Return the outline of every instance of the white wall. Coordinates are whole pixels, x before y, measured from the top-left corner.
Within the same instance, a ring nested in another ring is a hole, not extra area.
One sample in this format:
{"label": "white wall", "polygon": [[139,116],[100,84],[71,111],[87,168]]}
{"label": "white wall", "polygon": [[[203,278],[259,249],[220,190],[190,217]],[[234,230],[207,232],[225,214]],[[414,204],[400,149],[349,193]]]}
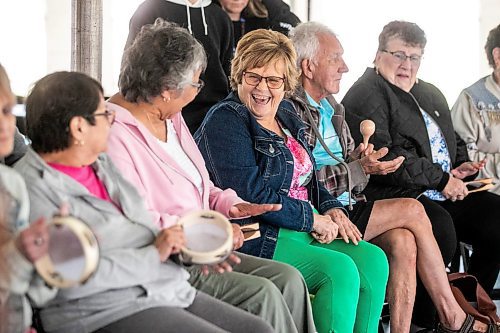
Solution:
{"label": "white wall", "polygon": [[311,20],[322,22],[330,27],[338,34],[345,51],[345,58],[351,70],[344,77],[338,97],[340,100],[347,90],[364,71],[367,66],[371,66],[378,44],[378,37],[384,25],[392,20],[403,20],[415,22],[426,32],[428,42],[418,76],[422,79],[433,83],[442,90],[451,106],[462,89],[490,72],[483,49],[488,30],[500,23],[500,0],[423,0],[417,1],[395,0],[380,0],[376,1],[362,0],[337,1],[321,0],[311,0]]}
{"label": "white wall", "polygon": [[[480,50],[477,51],[480,52],[480,56],[484,58],[484,46],[487,37],[490,30],[500,24],[500,0],[480,0],[479,18],[478,19],[480,28],[479,29],[479,37],[481,41]],[[491,70],[486,60],[485,62],[481,62],[481,71],[489,72]]]}
{"label": "white wall", "polygon": [[117,85],[123,51],[128,34],[129,22],[131,17],[139,5],[144,0],[103,0],[103,46],[102,83],[105,90],[105,94],[112,95],[118,91],[118,85]]}
{"label": "white wall", "polygon": [[[417,22],[427,32],[428,44],[419,75],[422,79],[430,81],[442,89],[450,104],[454,102],[460,90],[489,72],[483,49],[486,36],[489,30],[500,22],[500,0],[422,0],[418,1],[396,0],[347,0],[343,1],[323,0],[311,0],[311,19],[327,24],[337,32],[345,50],[345,58],[350,68],[341,85],[340,99],[352,84],[372,62],[377,46],[377,38],[384,24],[394,19],[402,19]],[[71,0],[1,0],[0,6],[0,62],[6,67],[11,79],[14,93],[25,96],[32,83],[46,74],[58,70],[69,70],[71,55]],[[103,75],[102,82],[107,95],[117,92],[117,82],[123,48],[128,34],[128,25],[130,17],[142,0],[104,0],[103,53]],[[307,13],[307,2],[303,0],[285,0],[294,8],[301,19],[305,21]]]}
{"label": "white wall", "polygon": [[[6,68],[11,80],[12,89],[17,95],[26,96],[33,82],[45,75],[54,71],[71,69],[71,0],[21,0],[11,1],[1,0],[0,8],[0,62]],[[123,49],[128,33],[128,23],[131,16],[142,0],[103,0],[103,76],[102,81],[106,94],[111,94],[117,91],[117,81]]]}
{"label": "white wall", "polygon": [[1,1],[0,6],[0,62],[7,70],[11,80],[11,84],[14,92],[24,95],[31,81],[45,74],[47,70],[47,44],[44,38],[40,36],[45,30],[46,3],[43,1],[21,0],[15,1]]}

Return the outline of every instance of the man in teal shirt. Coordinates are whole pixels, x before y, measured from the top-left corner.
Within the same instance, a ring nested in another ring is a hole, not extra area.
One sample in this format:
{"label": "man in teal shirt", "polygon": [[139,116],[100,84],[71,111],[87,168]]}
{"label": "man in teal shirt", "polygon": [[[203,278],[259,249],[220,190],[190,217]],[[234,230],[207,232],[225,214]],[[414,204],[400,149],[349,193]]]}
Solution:
{"label": "man in teal shirt", "polygon": [[[343,48],[336,36],[328,27],[318,23],[308,22],[299,25],[289,34],[298,54],[298,64],[301,70],[300,85],[291,98],[298,114],[306,124],[306,136],[313,150],[317,170],[317,178],[326,188],[346,206],[353,201],[348,220],[340,213],[336,218],[332,216],[332,220],[339,225],[339,235],[347,242],[352,239],[353,231],[357,229],[364,235],[363,239],[380,246],[386,253],[389,260],[390,272],[387,293],[391,318],[391,332],[410,332],[412,313],[416,292],[416,269],[422,279],[441,315],[447,312],[442,300],[450,296],[443,260],[429,220],[421,203],[414,199],[404,198],[389,199],[370,202],[359,200],[361,191],[366,187],[370,174],[384,175],[394,172],[400,167],[404,160],[401,156],[389,161],[379,161],[389,152],[385,147],[375,151],[372,143],[365,147],[362,142],[357,148],[344,117],[345,113],[344,107],[336,102],[332,94],[338,93],[340,80],[348,68],[343,58]],[[432,304],[427,294],[421,295],[419,290],[419,297],[429,301],[421,303],[419,308],[432,309]],[[434,283],[439,283],[439,288],[430,282],[429,276],[435,277]],[[323,138],[323,144],[319,137]]]}

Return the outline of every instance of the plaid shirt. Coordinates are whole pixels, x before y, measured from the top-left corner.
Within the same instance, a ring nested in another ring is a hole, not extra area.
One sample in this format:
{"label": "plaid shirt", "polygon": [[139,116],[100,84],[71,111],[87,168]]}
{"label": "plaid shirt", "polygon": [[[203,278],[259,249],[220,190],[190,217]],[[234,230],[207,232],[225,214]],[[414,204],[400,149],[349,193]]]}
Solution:
{"label": "plaid shirt", "polygon": [[[336,102],[333,96],[329,95],[326,99],[334,109],[335,113],[332,117],[332,123],[339,138],[342,149],[344,161],[348,164],[349,172],[351,179],[351,189],[354,194],[361,192],[366,186],[370,177],[365,174],[361,165],[358,160],[359,157],[353,156],[355,144],[345,119],[345,111],[343,105]],[[318,110],[309,104],[304,89],[301,87],[290,97],[298,114],[306,126],[305,134],[312,151],[316,145],[317,138],[311,126],[311,123],[307,114],[308,109],[317,128],[319,127],[320,119],[320,114]],[[345,168],[338,164],[321,167],[317,172],[317,178],[333,196],[337,197],[348,190],[347,185],[347,174]]]}

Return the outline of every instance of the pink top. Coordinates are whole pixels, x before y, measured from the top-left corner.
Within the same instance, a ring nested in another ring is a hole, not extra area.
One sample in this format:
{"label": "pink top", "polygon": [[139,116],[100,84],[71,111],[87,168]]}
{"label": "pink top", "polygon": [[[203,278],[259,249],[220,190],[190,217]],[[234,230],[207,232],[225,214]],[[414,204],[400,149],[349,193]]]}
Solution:
{"label": "pink top", "polygon": [[229,189],[223,190],[217,187],[210,181],[208,171],[205,166],[205,162],[180,113],[176,114],[172,119],[172,124],[175,129],[181,147],[197,169],[202,179],[202,192],[198,190],[196,178],[179,165],[177,158],[167,153],[152,134],[124,108],[113,103],[107,102],[108,109],[116,111],[116,121],[111,128],[108,143],[108,154],[126,179],[134,185],[146,202],[156,224],[163,229],[176,224],[179,217],[196,210],[205,209],[215,210],[228,217],[230,209],[233,205],[244,201],[236,195],[234,191]]}
{"label": "pink top", "polygon": [[294,169],[293,173],[291,186],[289,191],[288,196],[292,198],[301,200],[308,201],[308,193],[307,189],[304,185],[308,183],[312,176],[313,166],[310,158],[306,151],[299,142],[294,139],[293,136],[289,135],[288,131],[284,131],[287,135],[287,142],[286,144],[292,154],[294,163]]}
{"label": "pink top", "polygon": [[104,185],[100,179],[96,175],[94,170],[91,166],[77,167],[68,166],[54,163],[48,163],[48,165],[57,170],[69,176],[87,188],[90,193],[99,198],[106,201],[113,203]]}

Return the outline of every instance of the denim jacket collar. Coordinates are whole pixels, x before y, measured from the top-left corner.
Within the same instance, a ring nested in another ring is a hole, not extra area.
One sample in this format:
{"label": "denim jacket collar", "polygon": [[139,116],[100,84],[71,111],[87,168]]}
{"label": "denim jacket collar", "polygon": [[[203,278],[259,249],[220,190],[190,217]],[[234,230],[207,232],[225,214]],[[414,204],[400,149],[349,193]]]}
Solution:
{"label": "denim jacket collar", "polygon": [[[303,136],[303,132],[306,127],[305,125],[297,114],[293,105],[289,100],[283,99],[279,105],[278,110],[276,116],[280,123],[291,132],[292,136],[301,139]],[[229,103],[240,115],[245,116],[252,118],[247,107],[244,105],[236,93],[233,91],[228,95],[224,101]],[[261,127],[265,131],[272,134],[272,132],[268,131]],[[304,144],[303,139],[300,143]]]}

